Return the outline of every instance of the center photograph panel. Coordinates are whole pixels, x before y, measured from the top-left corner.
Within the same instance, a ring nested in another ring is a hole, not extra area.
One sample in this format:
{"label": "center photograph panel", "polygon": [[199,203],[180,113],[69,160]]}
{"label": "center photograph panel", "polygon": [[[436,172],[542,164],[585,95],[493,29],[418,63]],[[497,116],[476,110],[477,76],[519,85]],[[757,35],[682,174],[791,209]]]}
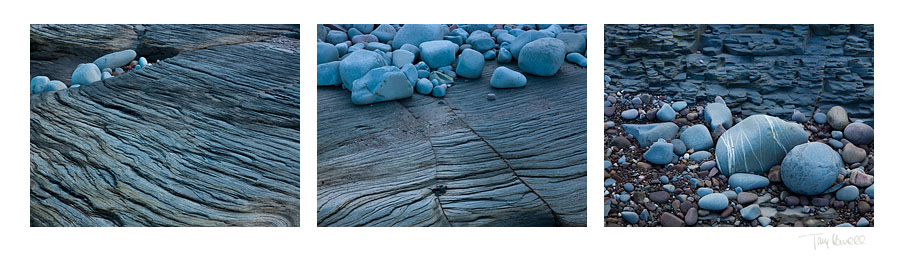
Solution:
{"label": "center photograph panel", "polygon": [[318,144],[317,217],[318,226],[586,226],[587,133],[586,128],[586,25],[560,24],[405,24],[318,24],[317,67]]}

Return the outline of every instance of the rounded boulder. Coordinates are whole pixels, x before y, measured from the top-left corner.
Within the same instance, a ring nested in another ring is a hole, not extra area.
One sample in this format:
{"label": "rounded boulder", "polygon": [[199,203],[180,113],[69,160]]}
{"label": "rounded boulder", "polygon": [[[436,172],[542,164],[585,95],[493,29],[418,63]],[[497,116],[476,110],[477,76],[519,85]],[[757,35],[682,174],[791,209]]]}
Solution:
{"label": "rounded boulder", "polygon": [[565,54],[565,46],[562,41],[554,38],[543,38],[531,42],[525,45],[518,54],[518,65],[521,71],[539,76],[553,76],[560,68],[564,62]]}
{"label": "rounded boulder", "polygon": [[798,145],[791,149],[783,160],[781,166],[781,179],[784,185],[793,192],[804,195],[817,195],[825,191],[836,183],[836,177],[844,171],[844,165],[840,155],[830,147],[825,144],[817,142],[811,142]]}

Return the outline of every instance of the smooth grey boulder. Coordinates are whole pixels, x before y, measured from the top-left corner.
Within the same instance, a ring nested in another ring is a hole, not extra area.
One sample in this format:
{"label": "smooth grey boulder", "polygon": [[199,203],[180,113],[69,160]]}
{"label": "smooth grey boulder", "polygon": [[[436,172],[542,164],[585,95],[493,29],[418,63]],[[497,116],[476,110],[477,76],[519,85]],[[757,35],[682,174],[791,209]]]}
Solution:
{"label": "smooth grey boulder", "polygon": [[463,77],[473,79],[479,78],[482,74],[484,65],[484,58],[482,54],[475,50],[471,49],[465,49],[459,56],[457,60],[457,65],[455,71],[456,74]]}
{"label": "smooth grey boulder", "polygon": [[491,77],[490,83],[492,87],[497,88],[509,88],[524,87],[527,83],[527,78],[522,74],[518,72],[503,66],[500,66],[495,69]]}
{"label": "smooth grey boulder", "polygon": [[640,147],[648,147],[659,139],[667,139],[665,140],[673,139],[680,128],[675,123],[669,122],[664,123],[644,124],[623,124],[622,127],[626,132],[632,135],[639,143]]}
{"label": "smooth grey boulder", "polygon": [[375,52],[366,50],[358,50],[348,55],[340,61],[339,69],[343,84],[344,89],[351,89],[354,81],[362,77],[372,69],[388,65],[385,58],[381,55]]}
{"label": "smooth grey boulder", "polygon": [[92,63],[84,63],[86,64],[81,64],[74,70],[71,79],[71,83],[76,84],[85,85],[99,81],[103,78],[100,70],[96,64]]}
{"label": "smooth grey boulder", "polygon": [[325,63],[317,65],[317,86],[333,86],[342,84],[342,79],[339,71],[340,61],[335,61],[331,62]]}
{"label": "smooth grey boulder", "polygon": [[335,45],[327,43],[319,42],[317,45],[317,64],[319,65],[325,63],[336,61],[339,59],[339,54],[337,49]]}
{"label": "smooth grey boulder", "polygon": [[527,44],[535,40],[543,38],[547,38],[552,37],[550,34],[538,31],[528,31],[521,34],[516,37],[514,41],[512,41],[509,48],[511,53],[514,58],[518,59],[521,49]]}
{"label": "smooth grey boulder", "polygon": [[753,115],[743,120],[725,132],[719,139],[716,145],[715,154],[718,167],[721,173],[729,176],[735,173],[762,173],[774,166],[781,163],[788,152],[795,146],[808,141],[808,135],[799,124],[788,122],[772,116],[764,115]]}
{"label": "smooth grey boulder", "polygon": [[683,143],[689,148],[691,148],[697,151],[709,149],[714,145],[712,137],[706,126],[700,124],[696,124],[686,129],[680,134],[680,138]]}
{"label": "smooth grey boulder", "polygon": [[391,41],[395,36],[397,32],[395,28],[392,26],[388,24],[380,24],[371,34],[377,37],[379,41],[385,43]]}
{"label": "smooth grey boulder", "polygon": [[518,65],[520,70],[524,72],[539,76],[552,76],[557,73],[564,62],[565,56],[565,44],[560,40],[553,38],[543,38],[531,42],[525,45],[518,54]]}
{"label": "smooth grey boulder", "polygon": [[841,156],[831,148],[825,144],[817,142],[810,142],[798,145],[791,149],[782,161],[781,170],[781,177],[783,184],[793,192],[804,195],[817,195],[822,193],[834,185],[838,175],[845,171],[843,162]]}
{"label": "smooth grey boulder", "polygon": [[137,55],[135,51],[130,49],[108,54],[101,57],[97,59],[93,62],[97,67],[101,69],[106,68],[116,68],[124,66],[129,64]]}
{"label": "smooth grey boulder", "polygon": [[411,52],[407,50],[401,49],[392,52],[392,64],[397,67],[400,68],[405,65],[408,64],[413,64],[413,63],[415,59],[415,55]]}
{"label": "smooth grey boulder", "polygon": [[413,87],[406,75],[398,68],[394,66],[386,66],[373,69],[359,79],[354,81],[351,94],[352,102],[357,105],[365,105],[385,101],[407,98],[412,96],[414,91]]}
{"label": "smooth grey boulder", "polygon": [[458,50],[459,46],[447,40],[437,40],[435,41],[429,41],[420,44],[420,54],[421,58],[430,68],[435,69],[453,64],[456,57],[455,56]]}
{"label": "smooth grey boulder", "polygon": [[728,130],[733,126],[731,110],[724,103],[716,102],[712,102],[705,107],[704,114],[704,119],[708,124],[711,130],[715,130],[721,125]]}
{"label": "smooth grey boulder", "polygon": [[397,31],[393,39],[392,46],[393,50],[401,48],[405,44],[410,44],[417,46],[425,42],[437,40],[442,40],[443,38],[449,31],[447,26],[439,24],[406,24]]}

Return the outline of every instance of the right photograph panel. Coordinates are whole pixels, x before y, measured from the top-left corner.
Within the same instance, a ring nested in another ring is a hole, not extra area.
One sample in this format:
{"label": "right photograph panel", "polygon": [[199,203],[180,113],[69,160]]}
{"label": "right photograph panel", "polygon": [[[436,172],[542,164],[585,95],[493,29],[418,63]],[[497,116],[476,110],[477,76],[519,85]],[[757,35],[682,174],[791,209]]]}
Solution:
{"label": "right photograph panel", "polygon": [[605,208],[606,226],[790,227],[874,226],[874,142],[873,25],[605,25],[605,113],[606,117]]}

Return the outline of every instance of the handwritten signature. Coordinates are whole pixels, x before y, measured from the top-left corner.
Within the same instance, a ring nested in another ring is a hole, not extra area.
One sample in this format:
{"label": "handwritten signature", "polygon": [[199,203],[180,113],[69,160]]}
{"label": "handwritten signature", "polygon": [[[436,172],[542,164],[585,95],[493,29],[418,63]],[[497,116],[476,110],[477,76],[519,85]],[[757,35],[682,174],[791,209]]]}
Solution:
{"label": "handwritten signature", "polygon": [[808,234],[799,236],[799,238],[806,238],[810,237],[813,242],[813,246],[814,250],[821,248],[829,249],[832,245],[834,247],[841,246],[853,246],[864,245],[866,242],[866,235],[860,235],[842,236],[834,233],[829,235],[825,235],[824,233],[817,233],[815,234]]}

